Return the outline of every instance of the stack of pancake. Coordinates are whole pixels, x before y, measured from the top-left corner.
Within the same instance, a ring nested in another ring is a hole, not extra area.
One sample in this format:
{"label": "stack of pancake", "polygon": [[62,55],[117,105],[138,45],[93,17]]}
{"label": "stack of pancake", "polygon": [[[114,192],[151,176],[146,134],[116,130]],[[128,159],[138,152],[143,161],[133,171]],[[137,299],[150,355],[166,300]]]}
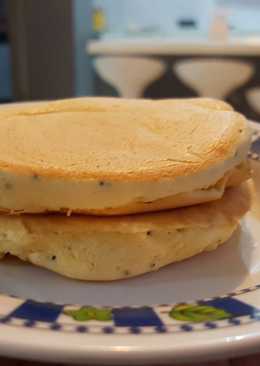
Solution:
{"label": "stack of pancake", "polygon": [[249,195],[244,182],[250,175],[247,155],[250,143],[250,135],[246,119],[225,102],[209,99],[163,100],[159,101],[110,98],[80,98],[67,100],[6,107],[0,110],[0,253],[3,258],[7,253],[72,278],[86,280],[112,280],[126,278],[157,270],[162,266],[185,259],[201,252],[215,249],[230,237],[249,207]]}

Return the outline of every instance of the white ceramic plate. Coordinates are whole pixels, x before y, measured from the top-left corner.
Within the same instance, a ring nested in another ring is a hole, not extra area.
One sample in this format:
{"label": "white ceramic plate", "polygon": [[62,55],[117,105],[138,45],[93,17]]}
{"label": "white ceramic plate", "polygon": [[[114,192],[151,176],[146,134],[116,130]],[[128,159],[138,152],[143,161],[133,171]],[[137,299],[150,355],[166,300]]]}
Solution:
{"label": "white ceramic plate", "polygon": [[259,159],[260,147],[260,128],[257,124],[251,123],[255,132],[251,155],[257,189],[253,201],[253,207],[243,221],[241,227],[227,244],[212,252],[202,254],[178,264],[171,265],[157,272],[136,278],[110,283],[86,283],[70,280],[42,269],[11,259],[0,261],[0,355],[59,362],[72,362],[112,364],[163,363],[175,361],[197,361],[229,357],[253,352],[259,347],[260,341],[260,167]]}

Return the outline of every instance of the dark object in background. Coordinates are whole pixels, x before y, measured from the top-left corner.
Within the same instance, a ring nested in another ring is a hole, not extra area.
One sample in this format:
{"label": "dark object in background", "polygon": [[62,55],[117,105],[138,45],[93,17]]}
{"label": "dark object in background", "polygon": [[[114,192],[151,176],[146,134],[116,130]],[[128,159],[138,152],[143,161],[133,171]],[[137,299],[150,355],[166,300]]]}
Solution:
{"label": "dark object in background", "polygon": [[7,43],[8,41],[7,24],[7,19],[1,16],[1,13],[0,15],[0,43]]}
{"label": "dark object in background", "polygon": [[198,24],[196,20],[191,18],[182,18],[177,21],[177,24],[180,28],[185,29],[196,29],[198,26]]}
{"label": "dark object in background", "polygon": [[5,19],[0,17],[0,43],[7,43],[8,41],[8,36],[6,30],[7,25],[6,25],[7,23]]}
{"label": "dark object in background", "polygon": [[8,36],[7,8],[6,5],[8,0],[0,0],[0,103],[6,103],[12,101],[11,78],[10,55],[10,48]]}
{"label": "dark object in background", "polygon": [[0,0],[0,43],[4,43],[8,42],[7,25],[6,8],[6,3],[4,0]]}
{"label": "dark object in background", "polygon": [[7,6],[10,35],[12,59],[13,92],[15,100],[41,100],[71,97],[74,93],[74,54],[73,29],[73,13],[71,0],[47,0],[43,1],[27,0],[7,0]]}

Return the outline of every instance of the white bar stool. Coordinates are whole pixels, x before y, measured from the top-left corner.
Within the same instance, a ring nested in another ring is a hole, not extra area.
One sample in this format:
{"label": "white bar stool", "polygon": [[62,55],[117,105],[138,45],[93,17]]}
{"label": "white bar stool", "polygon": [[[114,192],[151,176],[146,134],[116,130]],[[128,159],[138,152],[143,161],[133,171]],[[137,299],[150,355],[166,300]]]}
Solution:
{"label": "white bar stool", "polygon": [[246,98],[251,108],[252,107],[259,115],[260,113],[260,87],[252,87],[252,88],[248,90],[246,94]]}
{"label": "white bar stool", "polygon": [[141,97],[147,85],[160,77],[164,72],[166,67],[164,63],[156,59],[137,57],[129,57],[104,56],[98,57],[94,60],[94,66],[100,77],[117,89],[120,96],[128,98],[136,98]]}
{"label": "white bar stool", "polygon": [[245,62],[241,61],[221,59],[206,59],[195,59],[180,61],[173,66],[173,70],[183,82],[194,89],[200,96],[207,97],[211,97],[220,99],[224,99],[235,89],[247,82],[254,72],[253,66]]}

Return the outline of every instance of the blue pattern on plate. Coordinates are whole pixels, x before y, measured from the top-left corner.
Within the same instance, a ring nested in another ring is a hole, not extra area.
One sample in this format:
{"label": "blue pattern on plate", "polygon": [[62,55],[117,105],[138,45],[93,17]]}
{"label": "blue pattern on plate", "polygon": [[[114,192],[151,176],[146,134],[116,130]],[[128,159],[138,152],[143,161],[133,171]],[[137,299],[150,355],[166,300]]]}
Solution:
{"label": "blue pattern on plate", "polygon": [[224,320],[209,321],[202,323],[193,323],[174,320],[165,316],[174,305],[167,305],[169,310],[165,310],[166,306],[158,306],[130,307],[112,308],[113,318],[108,322],[100,321],[92,320],[85,325],[84,321],[72,322],[64,322],[64,306],[49,303],[42,303],[30,300],[25,301],[17,306],[16,310],[6,308],[6,311],[0,315],[0,323],[18,327],[36,328],[41,329],[47,325],[49,330],[59,332],[66,331],[64,332],[86,333],[90,334],[94,333],[110,335],[117,334],[142,334],[145,328],[149,327],[151,334],[187,332],[211,330],[255,322],[260,320],[260,309],[242,301],[244,292],[246,293],[259,290],[260,286],[257,285],[250,288],[242,289],[231,293],[236,297],[240,296],[241,300],[229,296],[221,297],[217,297],[192,303],[192,305],[201,304],[225,310],[231,314],[232,318]]}
{"label": "blue pattern on plate", "polygon": [[193,327],[192,326],[188,324],[185,324],[181,326],[181,329],[186,332],[190,332],[193,331]]}
{"label": "blue pattern on plate", "polygon": [[62,328],[62,324],[61,324],[54,322],[55,323],[51,323],[50,328],[51,330],[56,331],[60,331]]}
{"label": "blue pattern on plate", "polygon": [[106,334],[113,334],[114,332],[114,328],[111,326],[106,326],[103,328],[103,332]]}
{"label": "blue pattern on plate", "polygon": [[240,320],[236,318],[232,318],[228,320],[229,324],[237,326],[241,324]]}
{"label": "blue pattern on plate", "polygon": [[54,304],[52,303],[44,303],[38,302],[31,300],[27,300],[16,309],[10,314],[11,317],[20,318],[30,320],[46,322],[52,323],[55,322],[58,317],[62,311],[63,307],[64,306]]}
{"label": "blue pattern on plate", "polygon": [[80,333],[87,333],[88,331],[88,327],[84,326],[78,326],[77,328],[77,332]]}
{"label": "blue pattern on plate", "polygon": [[213,329],[217,328],[217,324],[213,322],[207,322],[205,323],[205,327],[207,327],[209,329]]}
{"label": "blue pattern on plate", "polygon": [[151,307],[141,307],[137,308],[125,307],[123,308],[117,308],[113,309],[113,316],[114,322],[116,326],[125,327],[136,327],[155,326],[153,327],[160,326],[164,325],[158,316]]}
{"label": "blue pattern on plate", "polygon": [[250,305],[240,301],[234,298],[228,297],[224,297],[226,298],[216,298],[212,300],[206,301],[200,301],[199,303],[203,305],[206,305],[216,307],[216,308],[224,310],[229,313],[232,314],[233,317],[237,317],[242,316],[254,314],[257,310],[256,308]]}

